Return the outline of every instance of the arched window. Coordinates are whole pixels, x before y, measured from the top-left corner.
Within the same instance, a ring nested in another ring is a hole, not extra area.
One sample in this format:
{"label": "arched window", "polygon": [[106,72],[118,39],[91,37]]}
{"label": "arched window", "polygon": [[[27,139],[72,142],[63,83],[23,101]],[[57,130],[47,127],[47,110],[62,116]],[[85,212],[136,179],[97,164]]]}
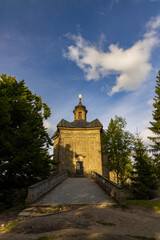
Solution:
{"label": "arched window", "polygon": [[78,119],[81,120],[82,118],[82,112],[78,112]]}

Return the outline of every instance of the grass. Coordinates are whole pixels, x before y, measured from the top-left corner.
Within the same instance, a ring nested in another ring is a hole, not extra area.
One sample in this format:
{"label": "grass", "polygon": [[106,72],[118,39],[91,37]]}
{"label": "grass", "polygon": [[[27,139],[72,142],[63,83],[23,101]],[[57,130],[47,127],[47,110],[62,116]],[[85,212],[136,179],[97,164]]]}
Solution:
{"label": "grass", "polygon": [[36,212],[43,214],[52,213],[56,213],[68,210],[69,208],[59,205],[60,206],[51,206],[47,207],[49,206],[45,207],[41,207],[39,206],[34,208],[33,211]]}
{"label": "grass", "polygon": [[115,223],[105,222],[101,220],[100,220],[96,221],[96,222],[102,225],[109,226],[115,226],[116,224]]}
{"label": "grass", "polygon": [[55,240],[58,239],[56,240],[62,239],[66,239],[67,240],[71,238],[72,240],[72,237],[77,238],[82,240],[85,238],[83,238],[86,234],[87,233],[82,233],[80,234],[74,234],[69,236],[65,235],[61,235],[49,236],[44,236],[40,237],[37,239],[35,240]]}
{"label": "grass", "polygon": [[[131,237],[138,240],[157,240],[154,238],[148,237],[136,235],[127,235],[125,236]],[[60,235],[56,236],[47,236],[49,237],[46,236],[40,237],[37,239],[35,240],[55,240],[60,237],[62,236]],[[72,235],[72,237],[81,237],[87,235],[85,234],[76,234]],[[67,239],[69,238],[64,238]],[[81,239],[83,239],[82,237]]]}
{"label": "grass", "polygon": [[0,228],[0,233],[5,233],[10,231],[19,221],[14,221],[10,223],[5,226],[1,229]]}
{"label": "grass", "polygon": [[148,237],[136,235],[135,236],[131,235],[126,235],[136,239],[141,240],[157,240],[154,238]]}
{"label": "grass", "polygon": [[134,205],[135,206],[140,206],[145,207],[151,209],[155,211],[160,211],[160,201],[157,202],[149,200],[127,200],[126,202],[126,206]]}
{"label": "grass", "polygon": [[64,207],[60,205],[58,206],[53,207],[54,212],[59,212],[67,208],[65,207]]}

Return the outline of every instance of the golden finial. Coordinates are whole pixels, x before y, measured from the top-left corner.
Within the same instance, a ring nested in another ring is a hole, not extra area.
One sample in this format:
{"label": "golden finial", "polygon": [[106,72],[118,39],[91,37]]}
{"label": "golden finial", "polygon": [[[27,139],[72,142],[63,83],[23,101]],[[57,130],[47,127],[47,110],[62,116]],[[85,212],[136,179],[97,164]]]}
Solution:
{"label": "golden finial", "polygon": [[82,95],[80,93],[79,96],[79,101],[81,102]]}

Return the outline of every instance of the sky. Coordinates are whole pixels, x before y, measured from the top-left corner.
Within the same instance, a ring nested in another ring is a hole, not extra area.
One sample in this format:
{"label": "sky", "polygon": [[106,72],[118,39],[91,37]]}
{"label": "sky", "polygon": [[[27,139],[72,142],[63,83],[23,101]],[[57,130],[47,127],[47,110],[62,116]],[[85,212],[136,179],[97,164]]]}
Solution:
{"label": "sky", "polygon": [[70,122],[74,120],[73,112],[74,108],[79,102],[78,95],[82,93],[82,102],[86,107],[88,111],[87,120],[91,121],[98,117],[106,130],[111,118],[117,115],[126,119],[127,124],[126,129],[130,131],[134,134],[138,131],[145,142],[148,143],[147,136],[153,135],[148,129],[149,123],[152,119],[153,103],[153,98],[155,94],[156,77],[160,68],[160,0],[22,0],[0,0],[0,73],[5,73],[8,75],[15,76],[18,81],[24,79],[26,84],[32,92],[37,94],[51,108],[51,117],[44,123],[51,137],[62,117]]}

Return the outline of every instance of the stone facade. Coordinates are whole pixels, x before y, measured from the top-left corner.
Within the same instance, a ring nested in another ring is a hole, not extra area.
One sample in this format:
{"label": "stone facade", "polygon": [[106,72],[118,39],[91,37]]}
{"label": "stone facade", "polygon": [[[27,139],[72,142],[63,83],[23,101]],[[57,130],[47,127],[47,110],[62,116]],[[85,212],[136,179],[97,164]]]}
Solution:
{"label": "stone facade", "polygon": [[74,114],[74,122],[69,122],[63,119],[60,122],[57,126],[57,131],[53,134],[54,146],[54,160],[59,162],[59,173],[66,171],[71,175],[90,175],[92,170],[100,174],[106,174],[106,170],[104,171],[102,162],[101,147],[101,135],[103,126],[97,118],[91,122],[86,122],[86,117],[87,109],[81,104],[81,98],[79,104],[75,107]]}

